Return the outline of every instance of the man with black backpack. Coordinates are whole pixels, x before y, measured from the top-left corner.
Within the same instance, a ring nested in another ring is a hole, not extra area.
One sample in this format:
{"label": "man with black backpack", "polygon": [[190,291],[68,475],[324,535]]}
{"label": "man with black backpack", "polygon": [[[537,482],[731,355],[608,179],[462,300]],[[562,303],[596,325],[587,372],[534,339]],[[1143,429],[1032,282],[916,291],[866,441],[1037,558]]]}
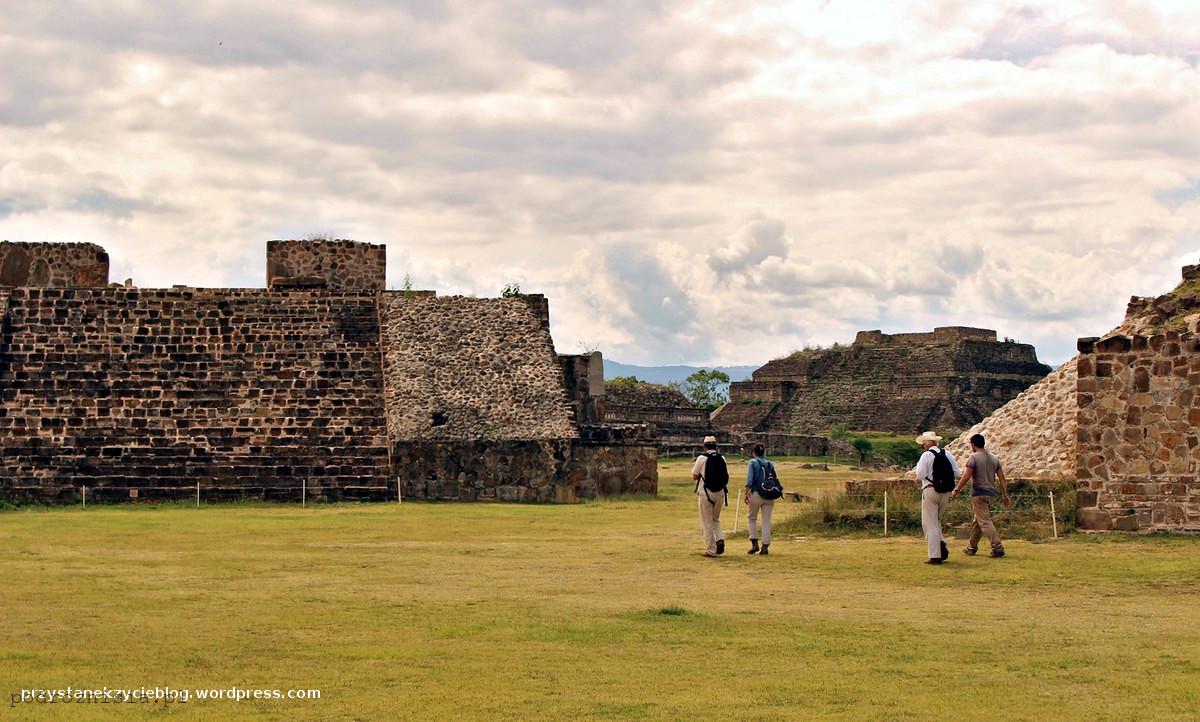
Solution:
{"label": "man with black backpack", "polygon": [[949,557],[949,550],[942,532],[942,517],[950,495],[954,488],[960,470],[953,455],[937,446],[943,438],[928,430],[915,439],[924,449],[914,471],[921,489],[921,503],[922,525],[927,543],[928,557],[926,563],[940,565]]}
{"label": "man with black backpack", "polygon": [[716,557],[724,553],[725,542],[719,520],[720,512],[727,501],[728,471],[726,461],[717,450],[716,437],[708,436],[703,440],[704,452],[697,458],[692,470],[693,478],[696,482],[696,490],[699,512],[706,549],[703,556]]}
{"label": "man with black backpack", "polygon": [[[749,554],[769,555],[769,548],[771,541],[771,518],[775,500],[782,496],[783,490],[773,463],[765,458],[765,446],[757,442],[752,449],[752,458],[748,464],[746,486],[744,492],[744,500],[748,509],[748,528],[751,546]],[[762,543],[759,547],[758,516],[760,509],[762,514]]]}

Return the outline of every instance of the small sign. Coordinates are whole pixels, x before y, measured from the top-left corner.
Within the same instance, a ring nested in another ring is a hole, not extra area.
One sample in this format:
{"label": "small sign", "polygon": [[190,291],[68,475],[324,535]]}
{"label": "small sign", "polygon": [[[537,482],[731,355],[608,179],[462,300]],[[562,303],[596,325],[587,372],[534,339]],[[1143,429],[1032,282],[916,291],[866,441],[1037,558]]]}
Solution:
{"label": "small sign", "polygon": [[129,497],[132,498],[138,498],[138,489],[134,488],[130,488],[132,489],[129,489]]}

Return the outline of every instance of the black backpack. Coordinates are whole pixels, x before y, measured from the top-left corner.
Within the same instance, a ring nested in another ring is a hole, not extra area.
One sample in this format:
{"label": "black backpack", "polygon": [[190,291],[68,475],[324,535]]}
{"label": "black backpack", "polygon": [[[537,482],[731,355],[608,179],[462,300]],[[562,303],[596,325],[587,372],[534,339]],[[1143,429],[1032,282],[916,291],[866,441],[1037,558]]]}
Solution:
{"label": "black backpack", "polygon": [[763,472],[763,476],[761,480],[756,480],[753,486],[752,490],[765,500],[773,500],[781,498],[783,494],[783,488],[777,476],[775,468],[772,462],[765,460],[759,460],[758,463]]}
{"label": "black backpack", "polygon": [[702,479],[705,489],[709,491],[721,491],[727,488],[729,479],[726,461],[722,455],[717,452],[705,453],[707,459]]}
{"label": "black backpack", "polygon": [[934,490],[939,493],[949,493],[955,488],[955,477],[953,468],[944,449],[930,450],[934,455],[931,480]]}

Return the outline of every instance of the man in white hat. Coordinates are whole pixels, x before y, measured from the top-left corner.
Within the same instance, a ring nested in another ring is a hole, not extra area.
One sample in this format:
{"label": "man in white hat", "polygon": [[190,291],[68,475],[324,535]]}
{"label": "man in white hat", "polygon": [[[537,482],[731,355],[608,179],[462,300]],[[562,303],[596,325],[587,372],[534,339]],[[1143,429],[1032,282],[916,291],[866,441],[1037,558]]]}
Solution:
{"label": "man in white hat", "polygon": [[703,439],[704,452],[696,459],[692,471],[693,478],[696,482],[696,492],[698,499],[698,507],[706,549],[704,555],[708,557],[717,557],[724,553],[725,542],[719,520],[720,513],[727,501],[728,471],[724,457],[718,452],[716,438],[710,435]]}
{"label": "man in white hat", "polygon": [[914,472],[921,490],[922,526],[927,543],[928,564],[941,564],[949,557],[949,550],[942,532],[942,517],[951,492],[955,486],[955,480],[961,473],[956,461],[950,452],[942,450],[939,446],[942,437],[927,430],[914,440],[924,448]]}

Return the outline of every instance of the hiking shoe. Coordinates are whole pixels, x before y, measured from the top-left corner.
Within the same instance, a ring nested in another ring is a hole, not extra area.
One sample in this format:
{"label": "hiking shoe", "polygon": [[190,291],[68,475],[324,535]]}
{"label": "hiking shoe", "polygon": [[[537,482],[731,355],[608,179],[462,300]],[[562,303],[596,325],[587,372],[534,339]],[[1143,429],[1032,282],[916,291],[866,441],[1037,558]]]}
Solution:
{"label": "hiking shoe", "polygon": [[750,539],[751,547],[747,553],[751,555],[759,553],[759,545],[757,539]]}
{"label": "hiking shoe", "polygon": [[769,549],[769,544],[763,544],[759,553],[761,555],[767,555],[769,554],[768,547]]}
{"label": "hiking shoe", "polygon": [[934,565],[941,565],[943,562],[943,560],[939,558],[930,558],[924,563]]}
{"label": "hiking shoe", "polygon": [[947,545],[944,540],[940,543],[941,549],[941,560],[944,561],[948,559],[949,555],[949,550]]}
{"label": "hiking shoe", "polygon": [[969,556],[973,556],[977,554],[977,549],[969,547],[964,547],[962,551],[965,555]]}
{"label": "hiking shoe", "polygon": [[717,540],[716,554],[718,556],[723,554],[725,550],[725,544],[724,540]]}
{"label": "hiking shoe", "polygon": [[993,558],[999,558],[1005,556],[1005,553],[1003,549],[996,549],[991,552],[990,556]]}

